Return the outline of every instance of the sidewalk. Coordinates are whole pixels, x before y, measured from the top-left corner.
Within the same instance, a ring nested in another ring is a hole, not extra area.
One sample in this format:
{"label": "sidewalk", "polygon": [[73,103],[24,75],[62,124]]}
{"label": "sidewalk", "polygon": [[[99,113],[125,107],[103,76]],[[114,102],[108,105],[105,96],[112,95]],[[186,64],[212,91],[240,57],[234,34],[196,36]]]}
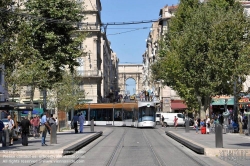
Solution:
{"label": "sidewalk", "polygon": [[[176,128],[178,129],[170,128],[166,128],[166,134],[186,146],[193,146],[199,150],[204,150],[204,155],[209,156],[216,156],[216,157],[224,155],[224,156],[233,155],[239,155],[250,156],[250,136],[242,135],[234,133],[231,133],[223,134],[223,148],[216,148],[215,141],[215,135],[214,133],[206,134],[200,134],[199,130],[199,134],[196,134],[195,130],[191,129],[188,133],[185,132],[185,128]],[[250,157],[248,157],[249,159],[250,161]]]}
{"label": "sidewalk", "polygon": [[[37,138],[31,137],[28,138],[28,146],[22,146],[20,137],[18,141],[14,141],[14,142],[13,146],[3,147],[1,142],[0,147],[0,158],[9,157],[5,155],[11,155],[11,157],[14,153],[14,156],[18,155],[22,155],[24,154],[29,156],[30,155],[57,155],[62,156],[65,152],[65,150],[70,151],[70,150],[74,151],[78,150],[79,147],[83,146],[91,141],[92,141],[102,135],[102,132],[86,132],[75,134],[73,130],[67,130],[69,131],[59,132],[57,134],[57,144],[50,144],[50,136],[51,135],[47,134],[46,139],[46,144],[49,146],[41,146],[41,137]],[[75,147],[77,146],[78,148]]]}

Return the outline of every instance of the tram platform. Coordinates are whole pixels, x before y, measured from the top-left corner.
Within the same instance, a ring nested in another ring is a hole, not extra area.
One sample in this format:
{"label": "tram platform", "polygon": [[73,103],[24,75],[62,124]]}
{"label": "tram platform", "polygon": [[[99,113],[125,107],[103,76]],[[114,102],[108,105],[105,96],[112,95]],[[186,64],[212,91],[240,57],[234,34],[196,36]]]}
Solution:
{"label": "tram platform", "polygon": [[24,154],[28,156],[31,155],[36,156],[41,155],[60,156],[74,153],[81,148],[101,136],[103,132],[102,131],[96,132],[89,132],[89,128],[88,130],[82,133],[78,133],[76,134],[75,135],[74,130],[69,130],[62,132],[58,132],[57,135],[57,144],[50,144],[50,136],[48,133],[46,137],[46,142],[47,146],[41,146],[41,137],[29,137],[28,140],[28,146],[22,146],[21,139],[20,137],[17,141],[16,140],[12,146],[2,147],[2,142],[0,145],[0,158],[4,158],[4,156],[13,156],[24,155]]}
{"label": "tram platform", "polygon": [[200,130],[198,135],[195,130],[190,129],[189,132],[185,132],[185,128],[181,127],[181,128],[174,129],[176,128],[165,128],[165,133],[170,137],[199,154],[203,154],[207,156],[216,157],[225,157],[231,155],[240,155],[240,157],[247,157],[250,161],[250,136],[248,136],[236,133],[229,133],[223,134],[223,148],[216,148],[215,141],[215,133],[204,134],[200,134]]}

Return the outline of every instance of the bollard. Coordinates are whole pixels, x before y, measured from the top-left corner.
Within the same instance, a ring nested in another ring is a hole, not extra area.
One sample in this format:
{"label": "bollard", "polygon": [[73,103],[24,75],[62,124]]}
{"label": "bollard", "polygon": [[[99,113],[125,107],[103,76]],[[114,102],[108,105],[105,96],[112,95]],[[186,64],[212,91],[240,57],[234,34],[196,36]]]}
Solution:
{"label": "bollard", "polygon": [[56,124],[54,124],[51,126],[50,137],[50,144],[57,144],[57,129]]}
{"label": "bollard", "polygon": [[91,123],[91,132],[94,132],[94,120],[92,118]]}
{"label": "bollard", "polygon": [[216,124],[215,127],[215,144],[216,148],[223,148],[223,138],[222,129],[222,125],[218,124]]}
{"label": "bollard", "polygon": [[189,124],[189,120],[187,118],[185,121],[185,132],[188,133],[190,129]]}
{"label": "bollard", "polygon": [[9,143],[10,140],[9,137],[9,130],[8,129],[4,129],[2,132],[2,147],[6,147],[9,146],[10,141]]}

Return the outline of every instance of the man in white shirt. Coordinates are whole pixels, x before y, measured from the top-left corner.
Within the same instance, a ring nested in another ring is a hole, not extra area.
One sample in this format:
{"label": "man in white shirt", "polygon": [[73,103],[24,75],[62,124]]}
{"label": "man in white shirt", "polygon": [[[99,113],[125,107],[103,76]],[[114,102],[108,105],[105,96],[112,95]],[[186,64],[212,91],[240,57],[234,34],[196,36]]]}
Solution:
{"label": "man in white shirt", "polygon": [[79,117],[80,129],[80,133],[83,133],[83,126],[85,119],[83,115],[82,116],[82,112]]}
{"label": "man in white shirt", "polygon": [[14,130],[13,132],[14,128],[14,122],[11,117],[10,115],[7,117],[8,121],[7,127],[9,131],[10,145],[10,146],[13,145],[13,134]]}
{"label": "man in white shirt", "polygon": [[49,117],[49,116],[48,112],[44,112],[44,113],[40,120],[41,120],[41,123],[40,130],[42,126],[43,127],[43,131],[39,131],[42,132],[42,136],[41,143],[42,146],[47,146],[47,144],[45,142],[47,132],[47,128],[49,130],[51,130],[51,128],[49,124],[48,125],[47,117]]}

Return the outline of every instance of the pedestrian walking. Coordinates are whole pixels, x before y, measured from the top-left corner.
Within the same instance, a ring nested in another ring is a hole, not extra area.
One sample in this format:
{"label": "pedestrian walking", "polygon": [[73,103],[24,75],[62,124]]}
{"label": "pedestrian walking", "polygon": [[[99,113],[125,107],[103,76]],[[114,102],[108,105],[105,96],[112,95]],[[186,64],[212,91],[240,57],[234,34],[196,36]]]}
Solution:
{"label": "pedestrian walking", "polygon": [[210,130],[210,119],[208,115],[207,114],[206,123],[206,133],[209,134]]}
{"label": "pedestrian walking", "polygon": [[40,119],[38,115],[34,115],[36,116],[33,118],[33,136],[35,137],[39,136],[38,131],[39,131]]}
{"label": "pedestrian walking", "polygon": [[9,131],[9,136],[10,142],[9,146],[12,146],[13,144],[13,138],[14,126],[14,122],[9,114],[7,118],[8,119],[8,123],[7,126],[6,126]]}
{"label": "pedestrian walking", "polygon": [[196,117],[194,124],[194,126],[196,130],[196,134],[198,134],[198,121]]}
{"label": "pedestrian walking", "polygon": [[45,143],[47,131],[47,127],[50,131],[51,129],[49,123],[47,121],[47,117],[49,117],[49,116],[48,112],[45,112],[42,117],[41,120],[41,122],[40,131],[42,135],[41,144],[43,146],[47,146],[47,144]]}
{"label": "pedestrian walking", "polygon": [[77,122],[79,122],[79,118],[76,112],[72,120],[73,121],[73,125],[75,130],[75,134],[78,133],[78,129]]}
{"label": "pedestrian walking", "polygon": [[5,126],[3,122],[0,120],[0,134],[1,132],[0,137],[0,142],[2,142],[2,134]]}
{"label": "pedestrian walking", "polygon": [[174,126],[176,130],[178,123],[178,119],[175,115],[174,120]]}
{"label": "pedestrian walking", "polygon": [[83,126],[85,119],[84,115],[82,115],[82,112],[79,117],[80,129],[80,133],[83,133],[83,129],[84,125]]}
{"label": "pedestrian walking", "polygon": [[22,143],[23,146],[28,146],[28,140],[29,130],[32,125],[31,126],[30,120],[29,122],[27,115],[20,123],[21,131],[22,135],[21,133]]}
{"label": "pedestrian walking", "polygon": [[[34,136],[34,132],[33,123],[33,117],[30,117],[30,121],[29,119],[31,126],[30,124],[30,128],[29,132],[32,132],[30,134]],[[26,117],[22,118],[25,119],[25,118]]]}
{"label": "pedestrian walking", "polygon": [[164,121],[165,119],[163,115],[162,115],[161,119],[162,127],[166,127]]}

